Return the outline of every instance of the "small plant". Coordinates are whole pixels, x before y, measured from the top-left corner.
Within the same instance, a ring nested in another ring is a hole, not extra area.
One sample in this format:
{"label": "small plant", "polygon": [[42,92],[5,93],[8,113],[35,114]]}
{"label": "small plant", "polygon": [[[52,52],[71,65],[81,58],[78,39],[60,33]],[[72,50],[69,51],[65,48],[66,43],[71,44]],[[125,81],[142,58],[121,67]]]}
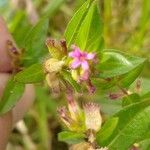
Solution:
{"label": "small plant", "polygon": [[[41,51],[44,46],[44,42],[46,38],[46,33],[44,38],[35,40],[37,35],[34,33],[44,34],[43,24],[46,28],[48,17],[42,18],[32,30],[31,30],[26,38],[24,45],[25,51],[19,55],[20,66],[15,66],[15,70],[14,75],[8,83],[1,101],[0,102],[0,113],[2,114],[8,111],[12,108],[23,93],[25,84],[32,83],[39,87],[39,83],[46,87],[47,85],[55,99],[66,100],[57,110],[58,117],[63,128],[63,131],[58,134],[58,140],[68,143],[70,150],[117,150],[138,149],[137,144],[135,149],[135,143],[142,141],[149,137],[150,123],[149,115],[150,113],[150,103],[149,94],[142,94],[141,81],[137,80],[134,90],[130,87],[136,80],[142,71],[146,59],[129,55],[114,49],[106,49],[103,37],[103,24],[100,18],[99,1],[97,0],[87,0],[78,10],[71,19],[67,27],[62,40],[56,40],[52,38],[47,38],[46,43],[49,53],[45,58],[44,52],[43,54],[36,52],[33,44],[40,41]],[[120,110],[112,116],[106,116],[102,106],[100,97],[105,94],[110,100],[110,102],[120,99],[122,104]],[[96,98],[95,94],[99,96],[99,101],[96,102]],[[14,53],[12,57],[17,58],[18,54]]]}

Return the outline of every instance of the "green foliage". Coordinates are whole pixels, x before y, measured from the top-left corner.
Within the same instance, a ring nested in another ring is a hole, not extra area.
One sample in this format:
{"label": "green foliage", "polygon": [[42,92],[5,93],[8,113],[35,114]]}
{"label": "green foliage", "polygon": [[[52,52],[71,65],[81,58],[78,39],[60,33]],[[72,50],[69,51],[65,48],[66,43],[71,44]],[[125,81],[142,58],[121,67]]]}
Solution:
{"label": "green foliage", "polygon": [[78,92],[81,92],[81,88],[79,84],[74,80],[69,72],[65,71],[64,70],[62,74],[65,80]]}
{"label": "green foliage", "polygon": [[144,62],[139,65],[134,69],[127,73],[123,75],[121,81],[120,80],[120,84],[122,87],[126,87],[130,86],[141,73],[143,69],[144,65]]}
{"label": "green foliage", "polygon": [[111,136],[116,127],[118,122],[118,118],[117,117],[113,117],[107,120],[107,121],[100,130],[97,134],[96,137],[98,143],[100,146],[102,142],[103,144],[105,141],[106,140]]}
{"label": "green foliage", "polygon": [[133,104],[134,103],[139,102],[141,99],[139,95],[135,93],[132,94],[124,97],[122,101],[122,105],[123,107],[129,105]]}
{"label": "green foliage", "polygon": [[104,50],[101,55],[100,64],[98,68],[101,72],[99,75],[100,78],[111,78],[113,77],[122,75],[132,71],[134,69],[138,66],[144,63],[145,61],[145,59],[143,58],[136,57],[128,55],[123,54],[119,52],[112,50]]}
{"label": "green foliage", "polygon": [[40,82],[44,80],[44,76],[43,65],[39,64],[35,64],[31,66],[16,74],[14,78],[15,81],[23,83],[35,83]]}
{"label": "green foliage", "polygon": [[45,55],[47,51],[45,48],[45,42],[48,29],[48,25],[49,19],[47,17],[43,17],[26,35],[24,40],[24,44],[23,47],[25,50],[24,58],[23,63],[26,66],[28,66],[34,63],[36,63],[40,61],[41,57]]}
{"label": "green foliage", "polygon": [[68,24],[68,25],[65,32],[65,38],[67,42],[67,46],[70,47],[70,45],[74,43],[75,40],[79,30],[82,23],[82,22],[86,16],[90,7],[89,1],[86,1],[79,9],[74,15]]}
{"label": "green foliage", "polygon": [[[145,62],[149,65],[146,59],[132,55],[128,55],[119,51],[111,49],[106,49],[102,50],[104,46],[104,38],[105,40],[105,47],[114,47],[118,49],[126,49],[132,53],[137,55],[141,55],[147,58],[146,49],[149,55],[149,33],[148,28],[150,24],[149,19],[150,13],[149,0],[142,0],[141,11],[138,6],[138,10],[133,17],[129,9],[133,10],[129,1],[120,4],[120,9],[116,1],[105,0],[103,4],[101,14],[98,0],[87,0],[83,2],[78,1],[79,4],[83,4],[73,16],[70,22],[68,24],[64,36],[67,42],[68,52],[72,44],[75,44],[83,50],[90,52],[96,52],[99,61],[96,68],[97,78],[92,79],[92,83],[96,86],[97,92],[94,98],[86,93],[83,93],[82,85],[77,83],[72,77],[69,69],[65,66],[60,73],[63,84],[70,84],[76,92],[81,93],[89,100],[96,98],[98,103],[100,103],[102,112],[106,115],[106,120],[99,131],[96,136],[96,140],[99,146],[108,146],[109,150],[128,150],[134,143],[138,143],[141,150],[150,150],[150,102],[149,79],[144,79],[141,89],[141,93],[134,93],[125,96],[119,101],[109,101],[107,96],[109,89],[114,90],[119,86],[128,90],[134,91],[135,87],[133,83],[139,75],[143,76],[142,72]],[[59,17],[63,17],[64,21],[65,22],[72,12],[72,6],[78,2],[71,4],[66,2],[66,0],[53,0],[49,3],[44,2],[40,0],[41,1],[34,1],[38,14],[41,18],[35,26],[30,25],[28,18],[29,17],[25,10],[12,10],[8,13],[9,6],[0,10],[1,13],[5,12],[7,20],[14,20],[9,23],[9,28],[17,44],[20,48],[24,48],[22,59],[23,70],[10,79],[7,84],[0,102],[0,114],[4,114],[13,108],[16,103],[21,97],[24,91],[25,84],[42,82],[45,78],[43,67],[40,63],[46,58],[44,58],[48,51],[45,45],[45,40],[47,36],[52,36],[63,37],[55,30],[63,31],[64,27],[63,23],[58,21]],[[39,130],[32,134],[33,141],[34,141],[43,143],[43,148],[49,149],[49,141],[52,141],[56,147],[55,141],[49,140],[49,126],[53,136],[60,131],[56,117],[56,109],[59,104],[57,100],[55,101],[50,100],[50,93],[46,86],[42,86],[40,87],[36,87],[36,109],[31,112],[33,118],[35,118]],[[58,134],[58,140],[70,144],[74,144],[85,141],[85,134],[68,131],[65,131]],[[62,103],[61,99],[64,99],[65,92],[59,97],[57,94],[53,96]],[[0,6],[8,5],[9,1],[5,2],[0,1]],[[63,7],[56,17],[54,15],[64,3]],[[27,125],[31,126],[31,119],[29,114],[29,120],[27,120]],[[132,28],[128,27],[128,23],[133,21],[134,24],[131,23]],[[101,19],[100,14],[103,16],[103,24]],[[49,29],[49,20],[52,25]],[[117,23],[115,19],[114,13],[117,17]],[[120,33],[124,33],[124,36],[120,36]],[[118,6],[115,11],[111,10]],[[120,10],[124,12],[119,15]],[[59,25],[53,27],[54,23]],[[128,9],[129,13],[127,15],[126,13]],[[42,7],[47,3],[46,7]],[[40,138],[38,137],[37,133],[39,134]],[[81,103],[83,102],[81,97]]]}
{"label": "green foliage", "polygon": [[8,82],[4,90],[3,95],[0,102],[0,114],[3,114],[7,112],[13,108],[11,107],[14,107],[17,102],[21,97],[24,91],[24,86],[25,88],[24,84],[17,82],[14,81],[12,77]]}
{"label": "green foliage", "polygon": [[89,3],[87,0],[75,14],[68,25],[65,33],[65,37],[67,41],[68,47],[72,44],[76,44],[78,46],[83,50],[92,51],[98,51],[103,47],[102,28],[102,23],[100,19],[99,9],[97,3],[98,5],[98,2],[94,0],[93,2],[89,1]]}
{"label": "green foliage", "polygon": [[77,133],[68,131],[62,131],[64,132],[60,132],[58,135],[58,140],[61,141],[67,142],[69,144],[74,144],[84,141],[84,139],[85,135],[81,133]]}
{"label": "green foliage", "polygon": [[[150,106],[150,100],[145,100],[147,101],[143,101],[135,103],[124,108],[120,111],[114,115],[114,117],[118,117],[119,119],[117,126],[114,131],[112,135],[103,143],[100,144],[104,145],[108,145],[109,149],[112,150],[125,150],[129,148],[134,142],[136,142],[140,141],[144,139],[146,134],[149,130],[150,122],[148,115],[150,113],[150,109],[149,104]],[[125,141],[127,142],[124,142]]]}
{"label": "green foliage", "polygon": [[103,45],[102,42],[102,29],[103,29],[101,20],[100,19],[100,15],[98,6],[98,2],[94,0],[90,7],[88,13],[87,12],[86,16],[82,22],[81,27],[80,27],[77,35],[76,38],[75,44],[79,46],[82,50],[91,51],[95,51],[93,52],[100,51]]}

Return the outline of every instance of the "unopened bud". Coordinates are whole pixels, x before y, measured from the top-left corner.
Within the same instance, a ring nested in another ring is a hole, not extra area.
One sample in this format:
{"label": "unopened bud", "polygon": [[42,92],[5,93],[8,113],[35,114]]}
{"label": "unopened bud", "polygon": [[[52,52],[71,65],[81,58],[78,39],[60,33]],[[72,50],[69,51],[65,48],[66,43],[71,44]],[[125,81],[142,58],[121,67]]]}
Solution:
{"label": "unopened bud", "polygon": [[72,120],[73,119],[77,121],[79,118],[80,114],[80,110],[78,105],[76,101],[74,100],[72,91],[70,89],[69,91],[68,89],[67,93],[66,97],[67,95],[68,107]]}
{"label": "unopened bud", "polygon": [[60,71],[61,71],[62,68],[64,64],[64,61],[58,61],[60,60],[53,58],[51,58],[47,60],[46,61],[44,65],[46,72],[52,73],[50,72],[56,72],[56,73]]}
{"label": "unopened bud", "polygon": [[141,91],[141,80],[139,78],[136,82],[135,91],[138,93],[142,92]]}
{"label": "unopened bud", "polygon": [[67,52],[66,41],[65,40],[57,41],[53,39],[49,38],[46,40],[46,44],[52,57],[54,58],[61,59],[65,56],[66,56]]}
{"label": "unopened bud", "polygon": [[96,131],[96,132],[100,130],[102,122],[102,118],[100,112],[100,106],[98,104],[92,103],[88,103],[84,105],[85,121],[86,128],[87,130],[90,129]]}
{"label": "unopened bud", "polygon": [[67,127],[71,129],[71,125],[73,122],[73,121],[68,114],[68,112],[66,108],[67,107],[60,107],[60,109],[59,107],[57,111],[59,115],[59,116],[62,121]]}
{"label": "unopened bud", "polygon": [[46,80],[50,88],[51,88],[55,91],[59,91],[60,89],[60,83],[59,79],[55,73],[50,73],[52,74],[47,74],[46,76]]}
{"label": "unopened bud", "polygon": [[120,98],[125,95],[123,94],[125,93],[119,92],[117,93],[110,93],[109,96],[110,99],[115,100]]}

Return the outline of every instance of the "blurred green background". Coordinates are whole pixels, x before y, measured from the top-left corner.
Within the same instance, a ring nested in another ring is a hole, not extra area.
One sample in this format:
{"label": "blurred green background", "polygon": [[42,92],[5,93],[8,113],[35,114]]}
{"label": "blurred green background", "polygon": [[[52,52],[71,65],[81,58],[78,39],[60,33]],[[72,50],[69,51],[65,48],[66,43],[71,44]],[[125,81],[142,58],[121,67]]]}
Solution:
{"label": "blurred green background", "polygon": [[[149,63],[150,55],[150,0],[100,0],[101,16],[104,24],[103,33],[106,48],[112,48],[120,50],[137,56],[144,57],[148,59],[146,63],[145,67],[141,75],[143,92],[149,90],[150,79],[149,81],[150,73],[150,61]],[[14,38],[17,44],[21,48],[23,48],[24,38],[29,30],[42,18],[47,15],[49,19],[47,36],[59,39],[63,38],[63,34],[68,22],[73,15],[76,10],[86,1],[84,0],[0,0],[0,13],[5,19],[7,23],[8,27]],[[38,85],[36,91],[36,101],[34,105],[27,114],[24,119],[24,120],[19,123],[13,131],[9,141],[8,150],[63,150],[67,149],[67,145],[63,143],[57,141],[57,133],[61,131],[61,128],[58,121],[56,111],[57,106],[62,103],[58,98],[56,99],[52,97],[46,87],[41,89]],[[108,99],[106,95],[100,96],[96,94],[96,99],[100,102],[105,113],[111,115],[120,109],[120,102],[118,101],[108,103]],[[48,52],[46,47],[42,47],[40,52],[41,56],[45,56]],[[27,56],[26,58],[25,65],[30,65],[26,62],[32,62]],[[42,57],[39,59],[43,59]]]}

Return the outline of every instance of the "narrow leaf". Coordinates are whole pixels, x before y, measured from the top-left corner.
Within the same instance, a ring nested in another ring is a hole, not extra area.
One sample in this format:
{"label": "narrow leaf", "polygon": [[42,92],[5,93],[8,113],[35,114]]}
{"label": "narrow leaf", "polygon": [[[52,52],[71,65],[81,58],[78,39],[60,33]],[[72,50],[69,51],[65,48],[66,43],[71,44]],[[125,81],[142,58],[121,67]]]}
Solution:
{"label": "narrow leaf", "polygon": [[79,9],[72,18],[68,25],[66,29],[65,34],[64,33],[67,42],[67,46],[70,47],[71,43],[72,45],[75,40],[77,35],[77,34],[79,31],[80,25],[81,27],[82,21],[83,21],[85,17],[88,12],[90,6],[90,2],[86,1]]}
{"label": "narrow leaf", "polygon": [[49,19],[47,17],[43,17],[31,30],[30,29],[26,36],[24,40],[24,45],[23,45],[25,49],[25,53],[24,55],[25,59],[24,57],[23,63],[27,66],[31,65],[31,64],[39,62],[40,58],[45,55],[47,51],[45,44],[46,34],[47,36],[48,25]]}
{"label": "narrow leaf", "polygon": [[74,144],[84,141],[84,134],[80,133],[73,132],[67,131],[65,131],[58,134],[58,140],[60,141],[67,142],[69,144]]}
{"label": "narrow leaf", "polygon": [[106,141],[112,134],[116,127],[118,122],[118,118],[116,117],[112,117],[114,118],[111,118],[105,123],[97,134],[96,137],[96,139],[99,145],[101,145],[101,143],[105,143],[105,139]]}
{"label": "narrow leaf", "polygon": [[101,72],[99,75],[100,78],[111,78],[113,77],[122,75],[132,71],[133,70],[140,65],[142,65],[145,61],[145,59],[143,58],[131,56],[118,52],[120,51],[110,50],[104,50],[101,55],[100,61],[100,65],[99,63],[98,68]]}
{"label": "narrow leaf", "polygon": [[43,68],[41,64],[35,64],[31,66],[20,72],[15,75],[14,80],[18,82],[25,83],[35,83],[40,82],[44,80],[44,75]]}
{"label": "narrow leaf", "polygon": [[[144,138],[145,138],[146,133],[149,132],[150,122],[149,116],[150,112],[150,106],[149,108],[150,102],[150,100],[145,100],[147,101],[141,101],[130,105],[125,107],[113,116],[116,117],[120,118],[119,119],[118,123],[112,135],[103,143],[100,144],[103,146],[108,146],[110,150],[127,150],[130,146],[136,142],[140,141]],[[125,141],[127,142],[124,142]]]}
{"label": "narrow leaf", "polygon": [[96,1],[94,1],[91,5],[87,14],[84,20],[83,21],[77,36],[76,39],[75,44],[79,46],[82,50],[94,51],[99,50],[101,49],[103,45],[102,40],[103,42],[102,33],[102,29],[103,29],[101,20],[100,19],[100,15],[99,11],[98,2]]}
{"label": "narrow leaf", "polygon": [[24,84],[16,82],[12,79],[10,79],[7,84],[3,93],[3,95],[0,101],[0,114],[3,114],[7,112],[13,108],[16,103],[21,97],[24,91]]}
{"label": "narrow leaf", "polygon": [[66,81],[78,92],[81,92],[81,88],[79,84],[74,80],[69,72],[65,71],[63,71],[63,76]]}
{"label": "narrow leaf", "polygon": [[122,105],[123,107],[129,105],[133,104],[134,103],[139,102],[141,100],[139,95],[135,93],[132,94],[127,96],[125,96],[122,100]]}

